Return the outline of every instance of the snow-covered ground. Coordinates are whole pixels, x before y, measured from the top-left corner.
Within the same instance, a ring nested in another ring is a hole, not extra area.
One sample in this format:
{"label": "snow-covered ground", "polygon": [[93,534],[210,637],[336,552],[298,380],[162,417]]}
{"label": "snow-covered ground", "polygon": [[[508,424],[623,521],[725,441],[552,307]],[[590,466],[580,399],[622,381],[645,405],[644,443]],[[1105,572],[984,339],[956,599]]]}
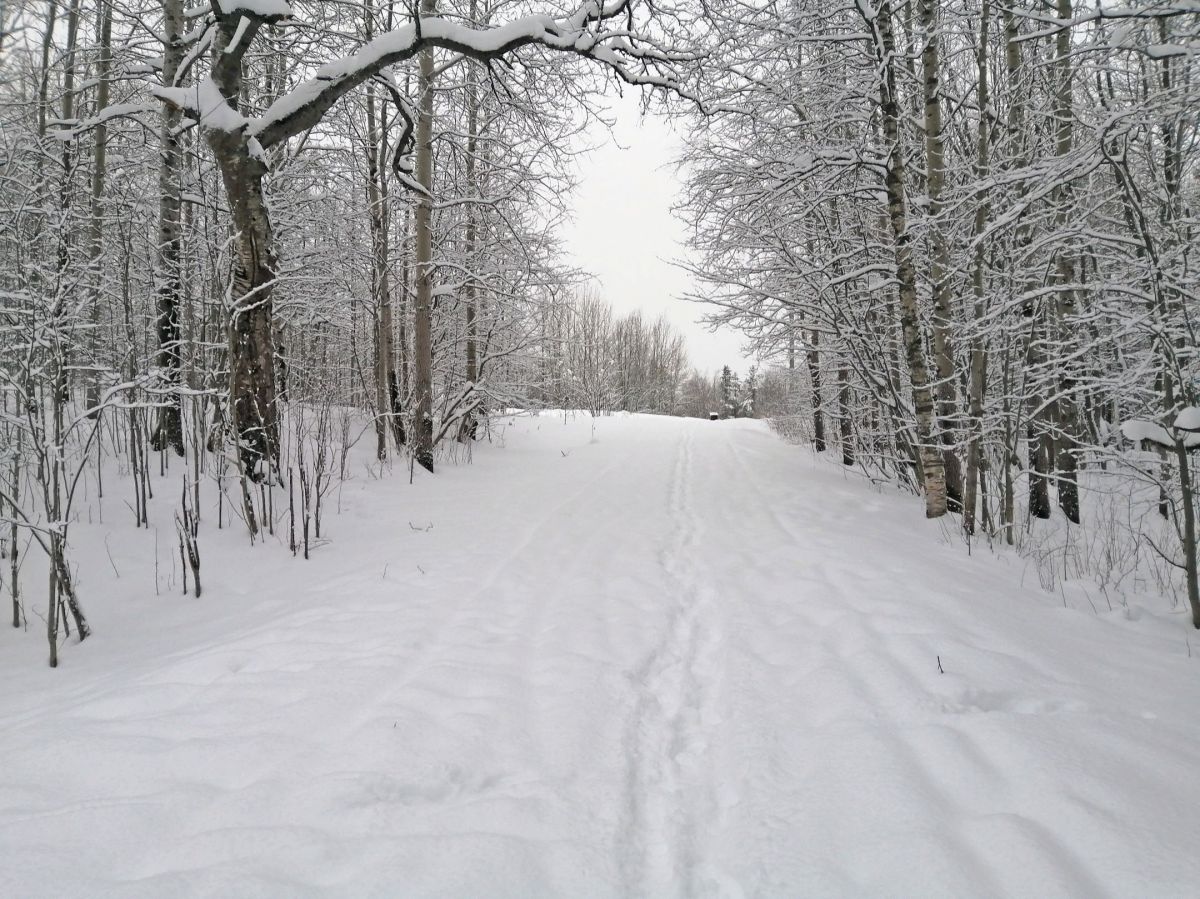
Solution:
{"label": "snow-covered ground", "polygon": [[1195,896],[1200,882],[1200,658],[1190,658],[1185,616],[1136,609],[1093,615],[1040,591],[1013,557],[968,556],[945,524],[921,520],[919,502],[881,491],[775,438],[763,424],[621,416],[600,419],[515,418],[465,466],[443,465],[437,476],[371,475],[362,457],[326,526],[332,541],[305,563],[274,542],[250,548],[241,529],[217,531],[208,510],[201,536],[205,596],[181,598],[169,486],[151,508],[159,533],[134,530],[119,487],[75,533],[94,639],[65,648],[60,670],[46,669],[41,636],[5,630],[0,640],[0,896],[981,896]]}

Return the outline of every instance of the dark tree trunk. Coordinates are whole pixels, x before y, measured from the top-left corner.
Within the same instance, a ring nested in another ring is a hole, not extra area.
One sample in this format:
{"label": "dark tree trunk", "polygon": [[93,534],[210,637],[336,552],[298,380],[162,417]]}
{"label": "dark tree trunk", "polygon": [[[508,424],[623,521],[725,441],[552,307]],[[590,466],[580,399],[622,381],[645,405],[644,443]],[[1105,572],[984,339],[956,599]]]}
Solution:
{"label": "dark tree trunk", "polygon": [[266,171],[262,163],[238,146],[243,138],[218,131],[209,131],[209,142],[221,162],[222,176],[236,231],[232,291],[234,302],[229,325],[230,359],[230,407],[239,458],[248,477],[257,480],[265,474],[264,467],[278,462],[279,434],[276,383],[272,294],[275,281],[275,264],[272,228],[264,202],[263,181]]}
{"label": "dark tree trunk", "polygon": [[[416,292],[414,312],[414,345],[413,349],[415,458],[417,463],[430,472],[434,470],[433,444],[432,375],[432,299],[434,272],[432,258],[432,201],[428,194],[418,195],[415,216],[416,263]],[[416,134],[416,180],[428,191],[432,185],[433,166],[432,123],[434,92],[434,50],[426,47],[419,55],[420,77],[420,104]],[[422,0],[421,12],[430,16],[436,9],[436,0]]]}
{"label": "dark tree trunk", "polygon": [[[464,289],[466,314],[465,376],[469,390],[475,391],[479,377],[478,354],[478,289],[474,279],[477,249],[476,209],[469,204],[466,209],[465,248],[466,263],[470,270]],[[478,148],[479,118],[475,67],[468,72],[467,112],[468,124],[465,164],[465,182],[474,199],[481,197],[483,191],[479,189],[476,156]],[[467,407],[462,419],[457,437],[460,442],[468,442],[477,436],[477,393],[466,400]],[[477,2],[472,0],[469,10],[470,24],[477,25]]]}
{"label": "dark tree trunk", "polygon": [[[156,329],[158,348],[156,364],[167,393],[161,400],[157,421],[150,443],[157,452],[170,447],[181,457],[185,453],[182,422],[182,399],[178,392],[181,379],[181,337],[179,308],[182,291],[180,266],[181,260],[181,218],[180,185],[181,157],[178,134],[183,112],[169,104],[165,104],[160,132],[159,207],[159,240],[157,256]],[[184,27],[183,0],[167,0],[164,4],[163,43],[163,83],[169,86],[174,84],[184,51],[181,41]]]}
{"label": "dark tree trunk", "polygon": [[819,331],[814,329],[811,333],[811,348],[807,354],[807,359],[811,382],[812,410],[814,434],[814,447],[817,452],[823,452],[827,449],[822,397],[822,389],[819,354]]}
{"label": "dark tree trunk", "polygon": [[838,370],[839,435],[844,465],[851,466],[855,463],[854,449],[852,439],[852,425],[850,415],[850,394],[849,371],[848,366],[842,365]]}
{"label": "dark tree trunk", "polygon": [[1051,514],[1051,505],[1049,495],[1049,480],[1048,476],[1050,451],[1048,435],[1038,431],[1031,424],[1028,436],[1029,442],[1029,514],[1033,517],[1041,519],[1049,519]]}

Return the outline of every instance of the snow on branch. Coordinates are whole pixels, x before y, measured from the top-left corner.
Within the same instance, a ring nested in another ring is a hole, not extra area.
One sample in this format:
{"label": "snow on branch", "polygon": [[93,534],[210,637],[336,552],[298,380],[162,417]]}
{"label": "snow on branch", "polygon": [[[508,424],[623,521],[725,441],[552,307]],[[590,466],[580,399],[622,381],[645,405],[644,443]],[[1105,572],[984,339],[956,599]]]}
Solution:
{"label": "snow on branch", "polygon": [[50,136],[58,140],[72,141],[101,124],[120,119],[132,119],[145,126],[141,116],[156,113],[154,105],[143,103],[121,103],[107,106],[92,117],[74,123],[69,127],[51,131]]}
{"label": "snow on branch", "polygon": [[1137,443],[1149,442],[1168,448],[1175,447],[1177,440],[1181,441],[1186,449],[1191,450],[1200,448],[1200,407],[1187,407],[1180,411],[1170,429],[1154,422],[1137,419],[1124,422],[1121,426],[1121,431],[1126,438]]}
{"label": "snow on branch", "polygon": [[247,126],[248,120],[229,104],[211,77],[206,77],[193,86],[180,88],[151,86],[151,93],[161,100],[183,111],[187,115],[208,129],[233,133],[240,131]]}
{"label": "snow on branch", "polygon": [[285,0],[213,0],[213,9],[221,15],[228,16],[240,15],[270,23],[279,21],[292,17],[293,13],[290,3]]}
{"label": "snow on branch", "polygon": [[[689,97],[675,64],[696,59],[695,54],[673,52],[631,29],[630,0],[606,4],[590,0],[565,19],[533,14],[495,27],[477,29],[441,17],[423,18],[374,38],[350,56],[328,62],[315,75],[275,101],[263,114],[249,123],[248,134],[267,148],[314,126],[337,101],[386,67],[408,60],[427,47],[446,49],[482,61],[498,58],[525,46],[537,45],[595,60],[606,66],[628,84],[664,87]],[[623,27],[605,27],[616,19]]]}

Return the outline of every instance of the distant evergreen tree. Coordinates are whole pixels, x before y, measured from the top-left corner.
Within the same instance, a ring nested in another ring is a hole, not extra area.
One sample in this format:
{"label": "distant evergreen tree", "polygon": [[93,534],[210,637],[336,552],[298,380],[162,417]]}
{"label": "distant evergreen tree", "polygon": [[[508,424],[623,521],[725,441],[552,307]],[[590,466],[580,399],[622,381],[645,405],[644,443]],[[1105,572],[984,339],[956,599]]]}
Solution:
{"label": "distant evergreen tree", "polygon": [[737,406],[737,416],[750,418],[755,417],[756,413],[758,382],[758,373],[756,365],[751,365],[746,380],[742,383]]}
{"label": "distant evergreen tree", "polygon": [[737,417],[740,389],[740,382],[738,377],[727,364],[722,370],[720,382],[720,396],[721,404],[720,417],[724,419]]}

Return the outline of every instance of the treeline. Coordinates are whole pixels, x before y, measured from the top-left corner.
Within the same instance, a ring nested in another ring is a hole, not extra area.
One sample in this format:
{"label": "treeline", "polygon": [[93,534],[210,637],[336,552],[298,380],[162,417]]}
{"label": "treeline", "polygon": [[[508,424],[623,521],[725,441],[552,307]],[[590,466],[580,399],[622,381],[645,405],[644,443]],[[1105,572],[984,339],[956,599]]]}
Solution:
{"label": "treeline", "polygon": [[661,414],[677,414],[680,389],[688,363],[684,338],[674,330],[665,316],[648,322],[639,310],[618,317],[609,304],[587,290],[577,292],[564,301],[547,304],[544,311],[542,355],[538,383],[531,395],[545,407],[586,409],[595,414],[614,411],[651,412]]}
{"label": "treeline", "polygon": [[[925,0],[836,3],[796,0],[787,4],[712,3],[707,8],[724,40],[706,62],[704,93],[713,107],[730,110],[698,121],[685,155],[691,176],[683,211],[692,225],[693,271],[715,322],[742,329],[759,355],[803,377],[802,408],[818,449],[839,443],[845,457],[923,493],[930,518],[955,512],[964,532],[1014,542],[1037,521],[1052,517],[1126,532],[1126,552],[1155,557],[1172,569],[1200,628],[1196,533],[1200,387],[1200,78],[1200,13],[1193,4],[1156,2],[1128,5]],[[1104,497],[1123,491],[1133,498],[1114,517]]]}
{"label": "treeline", "polygon": [[[706,418],[756,417],[761,375],[754,365],[743,379],[728,366],[708,375],[689,366],[684,337],[675,330],[665,315],[649,321],[638,309],[621,317],[609,304],[585,288],[545,306],[538,382],[527,392],[543,408],[584,409],[595,415],[617,411]],[[769,409],[781,410],[786,406],[787,378],[775,374],[764,387]]]}

